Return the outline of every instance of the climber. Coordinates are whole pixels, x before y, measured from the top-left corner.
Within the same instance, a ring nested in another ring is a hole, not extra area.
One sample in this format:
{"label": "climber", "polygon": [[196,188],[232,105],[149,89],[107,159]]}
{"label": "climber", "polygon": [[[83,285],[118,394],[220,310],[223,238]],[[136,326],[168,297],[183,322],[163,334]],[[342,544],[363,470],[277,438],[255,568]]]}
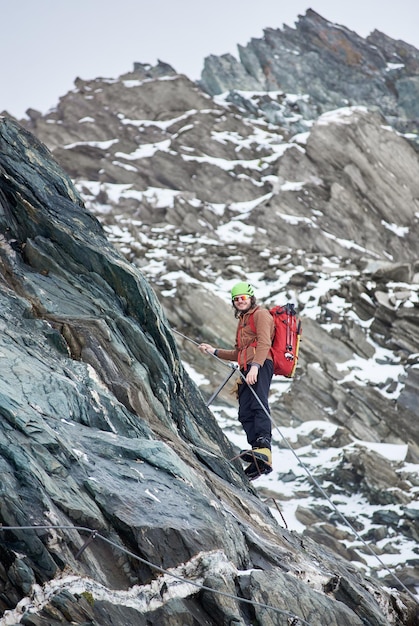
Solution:
{"label": "climber", "polygon": [[[242,451],[241,458],[246,462],[250,462],[244,471],[251,480],[272,471],[271,439],[272,433],[268,396],[273,373],[273,366],[271,348],[274,331],[274,322],[269,311],[256,305],[254,289],[248,282],[239,282],[232,287],[231,294],[232,304],[235,316],[238,320],[235,348],[228,350],[214,347],[206,343],[200,343],[199,350],[203,353],[212,354],[223,360],[237,361],[242,376],[238,389],[239,412],[238,417],[243,427],[252,450]],[[248,320],[253,316],[253,324]]]}

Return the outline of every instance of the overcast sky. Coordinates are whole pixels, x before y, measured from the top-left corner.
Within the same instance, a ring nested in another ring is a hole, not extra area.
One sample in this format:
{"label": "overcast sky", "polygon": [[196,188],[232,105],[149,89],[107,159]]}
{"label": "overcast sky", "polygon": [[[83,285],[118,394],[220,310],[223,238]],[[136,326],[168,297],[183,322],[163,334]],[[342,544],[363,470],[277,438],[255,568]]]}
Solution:
{"label": "overcast sky", "polygon": [[58,103],[59,98],[73,88],[75,78],[116,77],[131,70],[135,61],[154,64],[159,59],[168,63],[177,71],[195,80],[200,77],[205,57],[211,54],[219,55],[229,52],[237,57],[237,44],[246,45],[252,38],[262,38],[264,28],[282,28],[284,24],[293,27],[299,16],[311,8],[330,21],[347,27],[365,37],[376,28],[395,39],[402,39],[419,49],[419,0],[313,0],[309,2],[301,0],[0,0],[1,17],[0,54],[0,111],[5,110],[19,118],[23,117],[26,110],[32,108],[45,112]]}

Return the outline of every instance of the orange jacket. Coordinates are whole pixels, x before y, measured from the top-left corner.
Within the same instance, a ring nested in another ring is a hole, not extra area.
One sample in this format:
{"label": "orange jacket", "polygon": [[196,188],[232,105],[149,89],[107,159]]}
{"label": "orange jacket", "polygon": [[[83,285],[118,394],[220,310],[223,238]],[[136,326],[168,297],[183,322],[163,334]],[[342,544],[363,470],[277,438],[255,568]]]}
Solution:
{"label": "orange jacket", "polygon": [[[255,363],[262,366],[267,358],[272,360],[271,349],[272,342],[275,330],[272,316],[267,309],[257,306],[240,316],[238,323],[237,329],[235,349],[231,350],[217,349],[217,356],[224,360],[237,361],[240,368],[245,368],[246,364]],[[256,329],[256,334],[252,329],[249,323],[249,317],[253,315],[254,325]]]}

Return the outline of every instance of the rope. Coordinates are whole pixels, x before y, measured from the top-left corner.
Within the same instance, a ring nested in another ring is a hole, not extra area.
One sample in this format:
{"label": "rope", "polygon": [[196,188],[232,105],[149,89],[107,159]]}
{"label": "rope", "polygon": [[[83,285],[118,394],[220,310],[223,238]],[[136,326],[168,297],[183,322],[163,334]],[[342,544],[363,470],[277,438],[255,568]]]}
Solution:
{"label": "rope", "polygon": [[[344,523],[352,532],[355,536],[366,548],[371,555],[374,556],[383,569],[389,573],[393,578],[414,601],[419,605],[419,600],[373,550],[349,521],[339,510],[312,474],[307,466],[303,462],[282,433],[277,424],[276,424],[256,393],[252,386],[248,385],[257,401],[288,448],[292,452],[298,463],[303,469],[316,487],[338,515]],[[225,366],[227,363],[218,357],[208,351],[207,353]],[[187,340],[199,346],[200,344],[192,339],[182,335]],[[243,381],[246,385],[246,378],[242,371],[238,370]],[[173,331],[177,334],[182,334],[175,330]]]}
{"label": "rope", "polygon": [[276,501],[273,497],[268,497],[264,502],[266,503],[271,500],[274,504],[277,510],[283,521],[285,530],[286,529],[288,529],[288,525],[284,517],[282,512],[279,507]]}
{"label": "rope", "polygon": [[206,591],[241,602],[269,610],[286,616],[295,621],[291,622],[297,626],[298,622],[306,626],[314,626],[307,621],[288,611],[260,602],[243,598],[227,592],[220,591],[194,581],[188,580],[155,564],[139,556],[100,534],[98,531],[86,527],[58,525],[32,525],[28,526],[0,526],[0,531],[35,530],[75,530],[90,533],[90,536],[74,557],[78,559],[92,541],[98,538],[136,560],[163,574],[170,576],[183,583],[192,585],[200,590]]}

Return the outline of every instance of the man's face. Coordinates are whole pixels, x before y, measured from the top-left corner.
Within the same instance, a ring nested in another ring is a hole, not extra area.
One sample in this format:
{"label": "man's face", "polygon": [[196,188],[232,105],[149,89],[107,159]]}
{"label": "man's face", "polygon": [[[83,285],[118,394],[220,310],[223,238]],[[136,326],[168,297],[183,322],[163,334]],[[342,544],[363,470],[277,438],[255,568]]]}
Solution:
{"label": "man's face", "polygon": [[249,310],[251,307],[251,296],[250,296],[246,294],[242,294],[244,295],[239,295],[234,297],[233,300],[234,305],[237,310],[241,312],[245,312]]}

